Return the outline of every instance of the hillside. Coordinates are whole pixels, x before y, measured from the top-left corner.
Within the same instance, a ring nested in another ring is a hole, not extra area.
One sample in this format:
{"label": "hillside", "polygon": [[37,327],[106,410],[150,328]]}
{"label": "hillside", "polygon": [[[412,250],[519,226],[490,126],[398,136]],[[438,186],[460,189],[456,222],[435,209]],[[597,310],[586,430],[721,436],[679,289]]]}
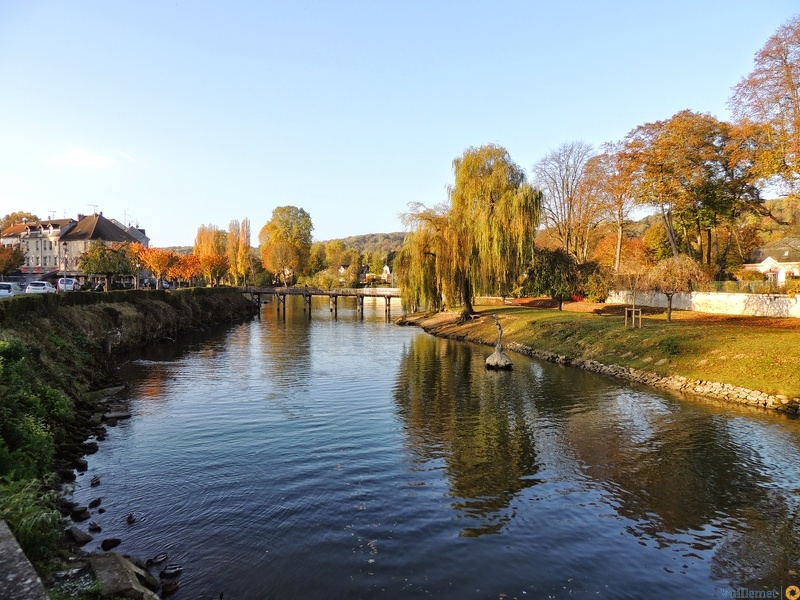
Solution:
{"label": "hillside", "polygon": [[406,236],[406,232],[395,232],[391,233],[376,233],[352,236],[335,240],[327,240],[322,243],[341,241],[346,248],[354,248],[363,254],[396,252],[400,249]]}

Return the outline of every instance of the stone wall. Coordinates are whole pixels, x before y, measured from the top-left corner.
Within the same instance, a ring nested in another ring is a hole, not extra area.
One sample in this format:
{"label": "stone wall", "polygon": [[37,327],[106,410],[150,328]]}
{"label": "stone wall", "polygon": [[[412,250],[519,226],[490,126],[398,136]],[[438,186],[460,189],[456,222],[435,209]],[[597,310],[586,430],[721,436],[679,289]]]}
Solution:
{"label": "stone wall", "polygon": [[719,382],[696,380],[680,376],[661,376],[655,373],[623,366],[605,364],[589,359],[575,359],[545,351],[539,351],[518,343],[512,342],[505,346],[510,350],[552,362],[578,367],[587,370],[663,389],[731,402],[786,412],[795,413],[800,412],[800,398],[792,398],[781,395],[772,395],[762,392]]}
{"label": "stone wall", "polygon": [[[777,294],[757,294],[701,292],[682,293],[674,294],[672,305],[675,310],[688,310],[706,313],[717,314],[776,317],[789,317],[800,318],[800,297]],[[664,294],[649,291],[636,293],[636,305],[641,306],[667,308],[667,299]],[[633,294],[629,291],[611,291],[606,301],[610,304],[632,304]]]}
{"label": "stone wall", "polygon": [[49,596],[42,583],[5,522],[0,519],[0,600],[48,600]]}

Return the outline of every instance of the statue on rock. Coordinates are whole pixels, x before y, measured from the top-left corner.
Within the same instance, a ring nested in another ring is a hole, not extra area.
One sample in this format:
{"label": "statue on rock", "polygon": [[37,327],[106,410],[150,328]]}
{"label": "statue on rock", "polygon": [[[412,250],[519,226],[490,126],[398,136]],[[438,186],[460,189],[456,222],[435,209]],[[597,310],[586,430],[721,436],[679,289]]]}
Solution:
{"label": "statue on rock", "polygon": [[498,330],[498,340],[494,351],[486,360],[485,364],[487,369],[500,370],[506,370],[511,369],[513,364],[510,358],[504,353],[502,345],[502,327],[495,313],[492,315]]}

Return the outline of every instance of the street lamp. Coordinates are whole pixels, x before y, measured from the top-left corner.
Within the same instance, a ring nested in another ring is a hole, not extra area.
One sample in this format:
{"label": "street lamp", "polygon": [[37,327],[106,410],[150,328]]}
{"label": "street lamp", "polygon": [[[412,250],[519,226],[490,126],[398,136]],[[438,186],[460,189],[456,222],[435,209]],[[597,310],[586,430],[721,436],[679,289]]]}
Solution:
{"label": "street lamp", "polygon": [[136,266],[135,281],[135,289],[139,289],[139,284],[140,272],[141,264],[137,262],[135,266]]}
{"label": "street lamp", "polygon": [[61,291],[65,291],[66,286],[67,270],[67,260],[68,262],[67,253],[67,242],[63,242],[62,245],[63,251],[64,269],[63,283]]}

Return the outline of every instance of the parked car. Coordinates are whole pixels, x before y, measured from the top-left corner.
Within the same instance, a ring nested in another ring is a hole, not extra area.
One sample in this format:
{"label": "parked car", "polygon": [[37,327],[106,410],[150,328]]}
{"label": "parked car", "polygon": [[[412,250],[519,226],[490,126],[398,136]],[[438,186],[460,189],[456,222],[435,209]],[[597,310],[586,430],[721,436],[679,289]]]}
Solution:
{"label": "parked car", "polygon": [[24,293],[23,289],[17,283],[13,282],[0,282],[0,298],[11,297]]}
{"label": "parked car", "polygon": [[26,286],[25,291],[26,294],[35,293],[56,293],[55,287],[48,281],[32,281]]}
{"label": "parked car", "polygon": [[77,280],[70,278],[59,278],[57,284],[57,289],[60,291],[74,291],[79,289],[79,286]]}

